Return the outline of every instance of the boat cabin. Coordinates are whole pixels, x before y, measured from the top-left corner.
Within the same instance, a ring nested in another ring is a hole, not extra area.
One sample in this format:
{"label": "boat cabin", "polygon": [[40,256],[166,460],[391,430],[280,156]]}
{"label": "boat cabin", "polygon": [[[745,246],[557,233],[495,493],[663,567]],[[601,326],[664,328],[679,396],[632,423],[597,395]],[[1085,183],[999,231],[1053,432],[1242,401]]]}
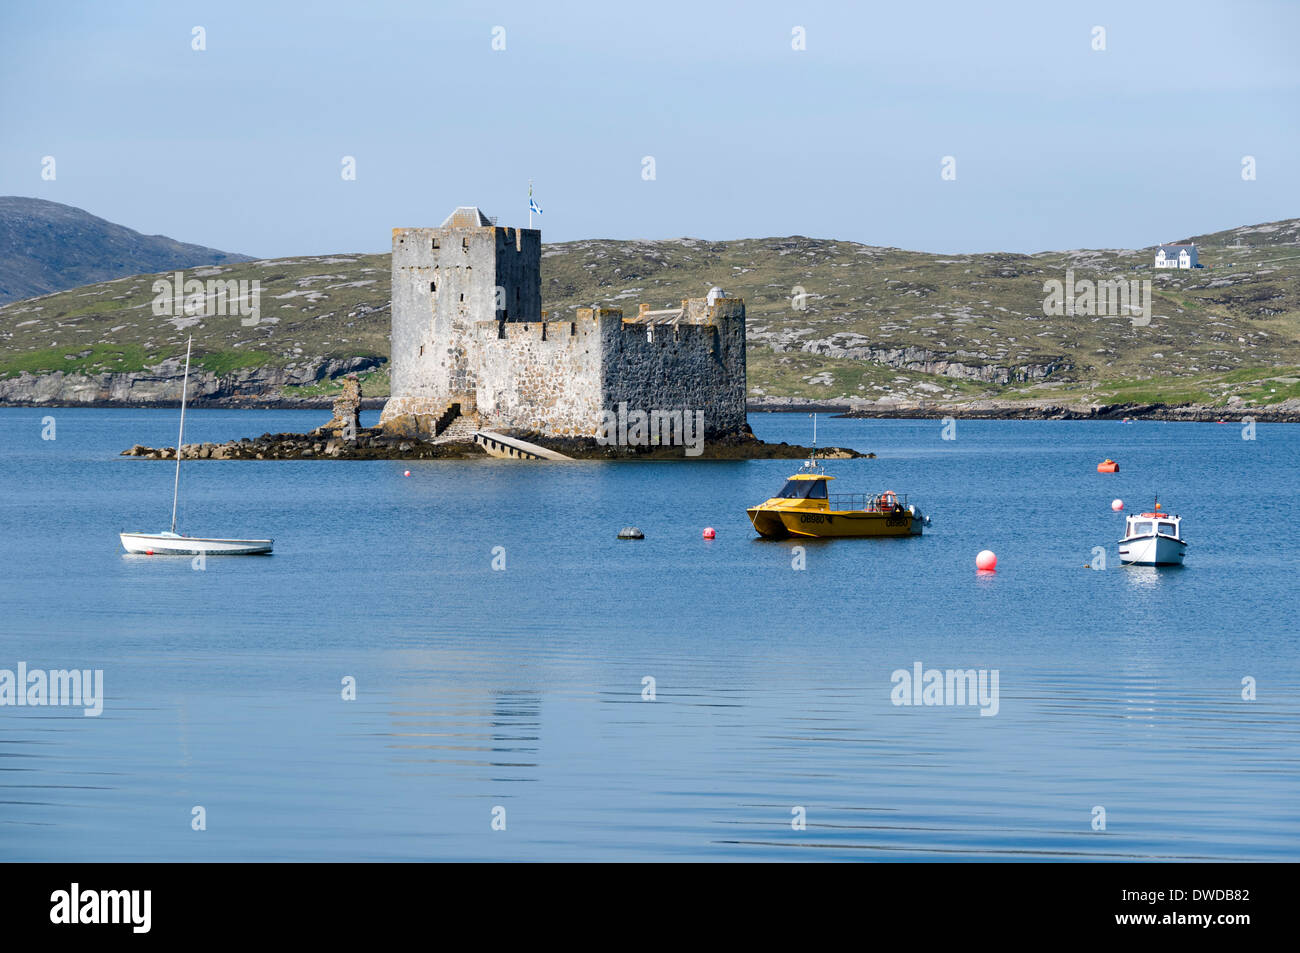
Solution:
{"label": "boat cabin", "polygon": [[1179,528],[1180,518],[1161,512],[1128,515],[1126,522],[1125,537],[1130,538],[1157,536],[1164,536],[1175,539],[1180,539]]}
{"label": "boat cabin", "polygon": [[778,494],[774,498],[779,499],[802,500],[828,500],[828,481],[835,478],[821,474],[810,474],[800,473],[789,477],[786,483]]}
{"label": "boat cabin", "polygon": [[780,492],[767,502],[785,506],[803,509],[827,510],[838,512],[852,511],[878,513],[892,513],[907,509],[906,498],[888,490],[878,494],[830,494],[828,482],[836,478],[816,472],[801,472],[790,476]]}

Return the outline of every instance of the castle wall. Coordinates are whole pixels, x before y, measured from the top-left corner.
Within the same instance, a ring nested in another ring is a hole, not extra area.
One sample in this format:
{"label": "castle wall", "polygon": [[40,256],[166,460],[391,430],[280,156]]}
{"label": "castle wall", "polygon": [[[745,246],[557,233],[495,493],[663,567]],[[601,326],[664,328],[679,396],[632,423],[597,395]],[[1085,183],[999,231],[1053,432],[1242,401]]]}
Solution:
{"label": "castle wall", "polygon": [[630,410],[703,412],[706,437],[741,432],[746,425],[745,399],[746,395],[745,316],[743,300],[723,298],[705,309],[702,299],[687,302],[687,315],[709,323],[676,325],[610,321],[603,324],[601,406],[613,411],[624,401]]}
{"label": "castle wall", "polygon": [[478,411],[484,420],[499,428],[514,428],[567,436],[595,436],[600,419],[600,383],[601,327],[588,310],[575,321],[535,322],[482,322],[474,329],[479,358],[478,389]]}

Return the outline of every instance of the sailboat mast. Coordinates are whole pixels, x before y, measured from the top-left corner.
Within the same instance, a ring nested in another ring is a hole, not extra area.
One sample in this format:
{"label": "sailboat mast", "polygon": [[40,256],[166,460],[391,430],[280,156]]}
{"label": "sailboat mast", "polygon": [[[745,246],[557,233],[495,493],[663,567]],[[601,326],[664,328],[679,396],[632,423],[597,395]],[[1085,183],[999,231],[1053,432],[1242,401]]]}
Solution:
{"label": "sailboat mast", "polygon": [[176,465],[174,485],[173,504],[171,527],[171,532],[175,534],[181,457],[183,441],[185,408],[186,406],[188,375],[192,344],[192,334],[187,341],[187,349],[183,385],[180,424],[176,453]]}

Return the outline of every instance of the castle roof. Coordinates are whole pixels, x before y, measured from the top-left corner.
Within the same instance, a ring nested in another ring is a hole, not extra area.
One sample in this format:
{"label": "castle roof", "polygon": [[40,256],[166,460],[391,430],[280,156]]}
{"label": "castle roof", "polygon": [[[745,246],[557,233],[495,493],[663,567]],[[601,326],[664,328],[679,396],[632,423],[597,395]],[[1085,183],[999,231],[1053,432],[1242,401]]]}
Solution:
{"label": "castle roof", "polygon": [[483,226],[492,226],[492,221],[475,206],[462,206],[455,209],[443,222],[441,228],[463,228]]}
{"label": "castle roof", "polygon": [[689,322],[689,317],[685,308],[653,310],[641,310],[635,315],[627,316],[623,318],[624,323],[647,324],[664,324],[675,325]]}

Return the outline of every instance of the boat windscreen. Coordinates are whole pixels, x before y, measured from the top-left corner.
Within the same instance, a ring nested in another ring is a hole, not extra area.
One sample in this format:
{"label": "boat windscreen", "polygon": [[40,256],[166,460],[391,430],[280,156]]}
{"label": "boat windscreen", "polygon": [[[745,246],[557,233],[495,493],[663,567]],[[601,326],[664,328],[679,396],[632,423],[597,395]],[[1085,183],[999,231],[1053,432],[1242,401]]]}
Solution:
{"label": "boat windscreen", "polygon": [[787,481],[777,498],[796,499],[828,499],[826,480],[792,480]]}

